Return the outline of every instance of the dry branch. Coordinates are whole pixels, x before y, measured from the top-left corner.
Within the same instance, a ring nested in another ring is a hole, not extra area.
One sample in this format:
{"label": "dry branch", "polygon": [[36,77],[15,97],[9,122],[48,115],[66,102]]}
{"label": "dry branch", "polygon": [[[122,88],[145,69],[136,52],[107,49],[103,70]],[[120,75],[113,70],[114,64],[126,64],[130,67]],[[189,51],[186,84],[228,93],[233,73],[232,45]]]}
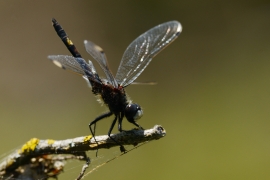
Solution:
{"label": "dry branch", "polygon": [[[0,162],[0,180],[9,177],[15,178],[17,176],[21,174],[19,173],[25,172],[24,166],[29,168],[29,164],[31,169],[33,166],[33,162],[37,163],[35,159],[42,159],[42,161],[46,161],[50,162],[53,166],[56,162],[60,162],[64,161],[66,156],[71,154],[70,158],[74,158],[82,160],[89,160],[86,156],[86,151],[100,149],[105,148],[107,149],[112,147],[119,146],[119,144],[117,144],[106,135],[96,136],[96,141],[90,135],[64,140],[54,140],[50,139],[46,140],[40,140],[36,138],[32,138],[32,139],[22,146],[22,148],[17,150],[13,153],[7,156],[5,159]],[[166,132],[164,128],[160,125],[156,125],[151,129],[143,130],[135,129],[111,135],[116,141],[123,145],[136,145],[148,141],[156,140],[161,138],[165,136]],[[55,155],[64,154],[63,160],[58,159],[56,160],[50,159],[48,155]],[[51,174],[45,173],[48,177],[57,176],[58,174],[53,174],[50,172]],[[58,168],[58,173],[64,168],[54,167],[50,169],[54,170]],[[35,168],[39,167],[37,164]]]}

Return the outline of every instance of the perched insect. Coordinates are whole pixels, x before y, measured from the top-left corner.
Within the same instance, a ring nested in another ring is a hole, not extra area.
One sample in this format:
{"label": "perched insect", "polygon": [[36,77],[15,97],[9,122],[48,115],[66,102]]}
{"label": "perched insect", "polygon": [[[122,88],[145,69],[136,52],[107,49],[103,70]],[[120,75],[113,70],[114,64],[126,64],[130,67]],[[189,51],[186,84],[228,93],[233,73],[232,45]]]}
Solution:
{"label": "perched insect", "polygon": [[[54,62],[59,67],[73,71],[83,76],[83,78],[87,80],[92,89],[93,94],[97,95],[109,107],[109,112],[101,115],[94,119],[89,125],[90,130],[94,137],[95,131],[96,123],[101,120],[112,115],[115,116],[109,130],[108,135],[111,139],[120,145],[121,151],[125,151],[124,147],[111,137],[111,133],[117,121],[118,121],[118,130],[122,132],[122,121],[124,117],[131,123],[139,128],[143,128],[136,122],[144,113],[139,105],[128,100],[124,88],[133,83],[135,79],[139,76],[152,60],[152,58],[178,37],[182,30],[182,27],[180,23],[176,21],[172,21],[161,24],[149,30],[141,35],[130,44],[125,51],[119,66],[116,76],[114,77],[109,68],[105,54],[102,48],[89,41],[85,40],[84,43],[86,50],[98,63],[106,75],[106,79],[100,78],[95,69],[91,61],[87,63],[82,57],[63,29],[54,18],[52,20],[54,29],[57,33],[73,56],[61,55],[51,55],[47,57]],[[94,130],[92,129],[92,125],[94,125]]]}

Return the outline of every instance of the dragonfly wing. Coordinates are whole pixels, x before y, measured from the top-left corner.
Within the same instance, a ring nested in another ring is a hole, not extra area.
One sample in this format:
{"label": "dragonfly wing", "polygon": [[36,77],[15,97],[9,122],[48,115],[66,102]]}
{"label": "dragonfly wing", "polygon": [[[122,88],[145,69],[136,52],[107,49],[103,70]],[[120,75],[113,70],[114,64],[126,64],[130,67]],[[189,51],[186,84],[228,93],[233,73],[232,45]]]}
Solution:
{"label": "dragonfly wing", "polygon": [[76,73],[83,76],[87,77],[92,80],[99,83],[101,82],[99,79],[94,67],[91,61],[90,60],[88,65],[85,60],[82,58],[76,58],[72,56],[62,55],[49,55],[48,57],[54,64],[63,69],[66,69]]}
{"label": "dragonfly wing", "polygon": [[108,81],[115,87],[118,87],[118,84],[111,72],[109,68],[109,67],[105,53],[102,48],[98,46],[92,42],[87,40],[85,40],[84,43],[86,50],[98,63],[104,72],[106,76]]}
{"label": "dragonfly wing", "polygon": [[181,24],[177,21],[171,21],[159,25],[149,30],[141,35],[130,44],[124,53],[119,67],[115,78],[120,85],[125,87],[132,83],[143,71],[148,65],[151,61],[154,56],[156,55],[175,39],[176,39],[182,30]]}

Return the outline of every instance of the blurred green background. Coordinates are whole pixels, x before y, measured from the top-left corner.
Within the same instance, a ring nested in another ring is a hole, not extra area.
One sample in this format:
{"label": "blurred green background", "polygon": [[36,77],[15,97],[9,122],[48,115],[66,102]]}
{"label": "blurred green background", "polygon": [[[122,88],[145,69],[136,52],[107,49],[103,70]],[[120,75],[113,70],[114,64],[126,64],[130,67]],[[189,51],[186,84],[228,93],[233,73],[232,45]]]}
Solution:
{"label": "blurred green background", "polygon": [[[54,66],[46,57],[52,54],[70,54],[56,34],[51,25],[51,18],[55,17],[67,32],[85,59],[92,59],[84,50],[83,40],[88,39],[101,46],[105,51],[112,70],[115,74],[125,48],[139,35],[158,24],[172,20],[177,20],[181,22],[183,30],[178,39],[157,56],[140,76],[137,81],[158,81],[156,86],[129,86],[126,90],[133,100],[143,106],[144,116],[138,123],[145,128],[150,128],[159,123],[167,130],[167,136],[161,140],[152,142],[108,164],[86,178],[87,179],[182,179],[186,180],[201,179],[225,180],[230,179],[270,179],[270,28],[270,1],[185,1],[122,1],[118,0],[112,1],[14,1],[0,1],[0,47],[1,51],[0,64],[0,130],[1,142],[0,155],[14,149],[33,137],[44,139],[65,139],[89,134],[88,123],[107,109],[100,106],[83,79]],[[112,118],[98,122],[97,134],[107,134]],[[73,174],[61,175],[59,179],[74,179],[80,168]],[[135,127],[124,121],[124,130]]]}

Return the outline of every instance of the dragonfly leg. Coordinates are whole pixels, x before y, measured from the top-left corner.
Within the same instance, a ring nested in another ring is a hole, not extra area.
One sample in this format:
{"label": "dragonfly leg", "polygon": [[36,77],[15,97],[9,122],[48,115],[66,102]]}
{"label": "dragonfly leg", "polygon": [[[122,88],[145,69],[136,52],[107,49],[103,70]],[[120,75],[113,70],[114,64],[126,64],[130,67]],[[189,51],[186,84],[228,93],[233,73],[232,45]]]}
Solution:
{"label": "dragonfly leg", "polygon": [[113,123],[112,123],[108,133],[108,135],[110,138],[111,139],[117,144],[120,146],[120,151],[122,152],[126,152],[126,150],[123,145],[118,142],[113,138],[111,137],[111,133],[113,129],[113,127],[114,127],[118,117],[116,114],[114,121],[113,119]]}
{"label": "dragonfly leg", "polygon": [[123,131],[122,126],[122,121],[124,117],[124,113],[121,113],[119,118],[119,122],[118,127],[119,132],[122,132]]}
{"label": "dragonfly leg", "polygon": [[[96,142],[95,135],[96,123],[101,120],[112,115],[114,113],[110,112],[106,112],[108,113],[105,113],[99,116],[94,120],[91,122],[90,121],[89,127],[91,134],[92,134],[95,141],[98,146],[97,140]],[[94,132],[92,129],[92,125],[94,125]],[[97,157],[97,152],[96,155]]]}
{"label": "dragonfly leg", "polygon": [[139,124],[134,121],[135,122],[130,122],[140,129],[144,130]]}

